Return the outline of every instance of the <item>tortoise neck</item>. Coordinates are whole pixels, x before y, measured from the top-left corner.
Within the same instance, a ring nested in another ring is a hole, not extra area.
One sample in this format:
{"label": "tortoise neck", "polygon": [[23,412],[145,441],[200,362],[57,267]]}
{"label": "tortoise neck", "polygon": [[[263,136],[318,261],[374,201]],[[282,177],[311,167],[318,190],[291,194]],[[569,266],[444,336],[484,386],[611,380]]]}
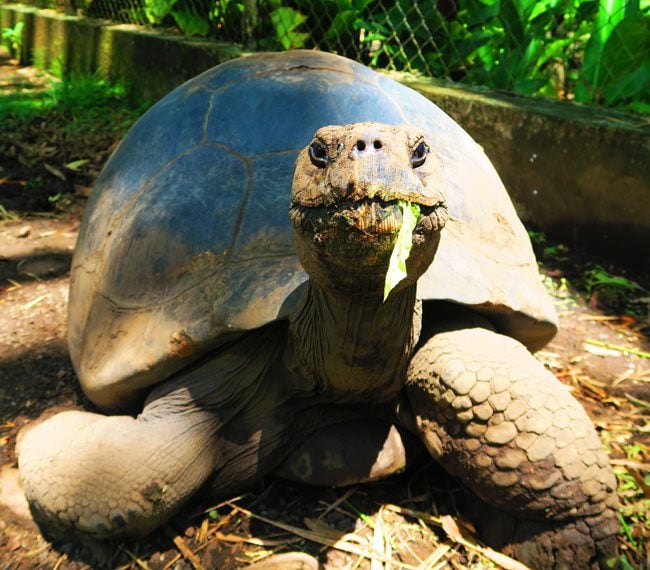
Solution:
{"label": "tortoise neck", "polygon": [[286,357],[287,367],[300,386],[307,386],[332,395],[333,399],[348,401],[373,402],[385,401],[398,393],[404,384],[408,363],[419,336],[421,325],[421,303],[416,300],[416,285],[391,294],[384,304],[380,296],[349,296],[323,287],[310,281],[301,301],[292,315]]}

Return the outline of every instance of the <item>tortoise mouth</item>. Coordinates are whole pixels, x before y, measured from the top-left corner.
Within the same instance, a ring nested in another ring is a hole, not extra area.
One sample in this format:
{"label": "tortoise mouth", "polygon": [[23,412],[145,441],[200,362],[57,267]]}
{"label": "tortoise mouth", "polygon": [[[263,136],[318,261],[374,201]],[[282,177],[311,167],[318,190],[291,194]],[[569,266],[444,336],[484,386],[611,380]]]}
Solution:
{"label": "tortoise mouth", "polygon": [[[297,223],[303,230],[307,230],[311,233],[323,231],[325,229],[352,229],[366,236],[373,235],[378,236],[395,234],[399,232],[403,219],[402,209],[398,203],[398,199],[383,200],[375,197],[362,199],[357,201],[349,200],[326,206],[303,206],[299,204],[292,204],[290,214],[295,224]],[[415,229],[413,233],[419,235],[441,228],[440,219],[440,213],[444,210],[446,220],[446,205],[442,202],[430,206],[419,204],[420,212]]]}

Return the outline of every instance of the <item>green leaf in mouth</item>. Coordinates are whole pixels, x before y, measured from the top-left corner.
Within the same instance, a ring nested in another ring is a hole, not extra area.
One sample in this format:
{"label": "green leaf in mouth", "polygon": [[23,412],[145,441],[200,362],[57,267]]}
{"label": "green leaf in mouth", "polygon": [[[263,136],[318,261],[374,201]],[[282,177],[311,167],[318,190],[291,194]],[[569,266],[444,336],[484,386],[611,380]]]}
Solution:
{"label": "green leaf in mouth", "polygon": [[420,206],[400,199],[397,203],[402,212],[402,223],[390,258],[388,270],[386,275],[383,300],[385,302],[388,296],[395,286],[407,276],[406,263],[410,253],[412,245],[412,235],[417,223],[420,213]]}

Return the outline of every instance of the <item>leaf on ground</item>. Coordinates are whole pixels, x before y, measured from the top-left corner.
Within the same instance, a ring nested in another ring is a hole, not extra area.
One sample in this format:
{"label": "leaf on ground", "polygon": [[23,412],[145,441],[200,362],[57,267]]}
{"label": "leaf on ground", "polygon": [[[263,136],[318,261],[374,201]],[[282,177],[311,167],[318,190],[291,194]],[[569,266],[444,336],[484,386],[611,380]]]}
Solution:
{"label": "leaf on ground", "polygon": [[44,168],[49,172],[58,178],[64,181],[66,181],[66,177],[65,176],[60,170],[53,166],[46,163],[43,163]]}
{"label": "leaf on ground", "polygon": [[65,164],[65,168],[75,171],[79,170],[80,167],[88,163],[90,159],[79,159]]}

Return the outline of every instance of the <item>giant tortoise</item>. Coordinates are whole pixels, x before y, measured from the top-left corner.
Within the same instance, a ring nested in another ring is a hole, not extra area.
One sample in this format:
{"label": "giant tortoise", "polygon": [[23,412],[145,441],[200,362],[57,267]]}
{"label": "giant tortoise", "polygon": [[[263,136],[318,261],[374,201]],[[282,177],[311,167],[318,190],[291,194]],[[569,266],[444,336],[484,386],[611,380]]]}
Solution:
{"label": "giant tortoise", "polygon": [[[210,69],[167,95],[135,124],[106,165],[89,200],[73,260],[69,309],[69,348],[76,371],[87,397],[108,415],[73,410],[58,414],[26,433],[19,448],[20,477],[36,518],[47,528],[101,538],[143,535],[160,525],[202,488],[227,496],[272,473],[309,484],[342,485],[377,479],[405,468],[413,439],[493,510],[479,533],[535,568],[598,566],[616,554],[617,506],[614,477],[590,420],[575,399],[530,353],[548,343],[556,331],[556,315],[540,281],[529,239],[496,172],[478,145],[457,124],[423,96],[353,61],[312,50],[244,57]],[[385,277],[404,217],[416,207],[405,276],[384,300]]]}

